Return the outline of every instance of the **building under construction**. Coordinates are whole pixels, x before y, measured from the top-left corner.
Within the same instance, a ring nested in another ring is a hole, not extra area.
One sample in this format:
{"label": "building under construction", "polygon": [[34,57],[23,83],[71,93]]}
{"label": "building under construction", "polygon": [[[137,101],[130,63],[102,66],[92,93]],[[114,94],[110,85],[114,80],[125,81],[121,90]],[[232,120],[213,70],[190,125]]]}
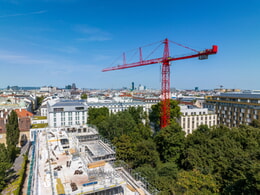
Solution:
{"label": "building under construction", "polygon": [[37,131],[31,132],[32,140],[31,160],[28,184],[28,194],[36,195],[47,194],[57,195],[68,194],[87,194],[94,195],[104,194],[108,195],[125,194],[133,195],[142,194],[151,194],[143,187],[142,182],[135,180],[123,167],[114,168],[113,163],[115,160],[115,151],[107,144],[100,140],[98,132],[93,128],[85,126],[76,126],[78,127],[62,128],[50,128],[42,129]]}

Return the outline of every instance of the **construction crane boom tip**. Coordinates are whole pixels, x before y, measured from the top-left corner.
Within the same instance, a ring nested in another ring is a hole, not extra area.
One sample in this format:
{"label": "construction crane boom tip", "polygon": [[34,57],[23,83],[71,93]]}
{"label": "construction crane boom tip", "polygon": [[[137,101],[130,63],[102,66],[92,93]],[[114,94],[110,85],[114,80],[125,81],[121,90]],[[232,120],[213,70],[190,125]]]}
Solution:
{"label": "construction crane boom tip", "polygon": [[212,47],[212,51],[215,53],[219,52],[218,51],[218,46],[217,45],[213,45]]}

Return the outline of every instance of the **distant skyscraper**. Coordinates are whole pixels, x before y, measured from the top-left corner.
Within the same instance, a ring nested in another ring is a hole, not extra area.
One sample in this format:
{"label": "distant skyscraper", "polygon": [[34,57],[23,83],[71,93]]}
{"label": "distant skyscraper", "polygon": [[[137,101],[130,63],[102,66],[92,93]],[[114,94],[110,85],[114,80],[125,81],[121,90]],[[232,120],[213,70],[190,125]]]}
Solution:
{"label": "distant skyscraper", "polygon": [[73,87],[71,85],[67,85],[66,84],[65,89],[71,89]]}
{"label": "distant skyscraper", "polygon": [[74,83],[72,83],[72,87],[71,88],[75,90],[76,88],[76,84]]}
{"label": "distant skyscraper", "polygon": [[131,89],[133,92],[134,88],[134,82],[132,82],[132,87]]}
{"label": "distant skyscraper", "polygon": [[195,87],[195,91],[199,91],[199,87]]}

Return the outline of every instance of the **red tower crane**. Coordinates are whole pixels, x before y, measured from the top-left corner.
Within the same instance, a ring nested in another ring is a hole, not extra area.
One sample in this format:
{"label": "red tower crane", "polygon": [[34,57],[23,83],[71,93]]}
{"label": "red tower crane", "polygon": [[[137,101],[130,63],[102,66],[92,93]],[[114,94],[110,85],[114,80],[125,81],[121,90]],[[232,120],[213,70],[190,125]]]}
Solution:
{"label": "red tower crane", "polygon": [[215,54],[216,54],[218,50],[218,46],[214,45],[213,45],[211,49],[207,49],[202,51],[197,51],[195,50],[182,45],[175,42],[172,42],[178,45],[192,50],[196,52],[196,53],[192,55],[188,55],[180,57],[170,57],[169,48],[169,41],[167,38],[163,41],[164,47],[164,51],[163,56],[164,57],[147,60],[143,60],[142,55],[142,50],[143,49],[139,48],[140,56],[140,61],[133,63],[131,63],[127,64],[125,58],[125,54],[123,54],[123,65],[120,65],[113,67],[103,69],[102,72],[117,70],[136,67],[141,66],[162,63],[162,74],[161,91],[162,99],[161,118],[161,122],[160,124],[161,128],[168,126],[170,122],[170,62],[180,60],[192,58],[199,57],[200,60],[207,59],[208,55]]}

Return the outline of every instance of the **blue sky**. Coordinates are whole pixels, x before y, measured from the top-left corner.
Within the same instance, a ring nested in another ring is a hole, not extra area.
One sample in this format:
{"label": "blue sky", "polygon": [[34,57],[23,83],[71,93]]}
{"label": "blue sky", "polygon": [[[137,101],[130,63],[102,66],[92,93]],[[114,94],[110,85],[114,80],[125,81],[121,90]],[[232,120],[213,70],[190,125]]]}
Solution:
{"label": "blue sky", "polygon": [[[142,84],[150,88],[161,88],[160,64],[108,72],[100,72],[104,68],[117,65],[122,62],[122,53],[126,52],[127,59],[138,60],[138,56],[131,50],[151,43],[158,42],[166,38],[198,50],[210,48],[215,44],[219,46],[219,54],[210,56],[208,60],[201,61],[196,59],[177,61],[171,64],[171,86],[180,89],[191,89],[197,86],[201,89],[209,89],[216,88],[222,85],[226,88],[255,89],[260,89],[260,61],[259,57],[260,47],[260,0],[231,0],[207,1],[201,0],[197,1],[191,0],[133,0],[129,1],[115,0],[0,0],[0,89],[8,85],[29,86],[38,86],[49,85],[63,87],[68,84],[75,83],[82,88],[109,88],[130,87],[133,80],[136,85]],[[190,54],[191,50],[184,50],[171,44],[171,55]],[[144,56],[148,56],[157,46],[157,44],[144,48]],[[164,49],[160,47],[150,58],[161,57]]]}

